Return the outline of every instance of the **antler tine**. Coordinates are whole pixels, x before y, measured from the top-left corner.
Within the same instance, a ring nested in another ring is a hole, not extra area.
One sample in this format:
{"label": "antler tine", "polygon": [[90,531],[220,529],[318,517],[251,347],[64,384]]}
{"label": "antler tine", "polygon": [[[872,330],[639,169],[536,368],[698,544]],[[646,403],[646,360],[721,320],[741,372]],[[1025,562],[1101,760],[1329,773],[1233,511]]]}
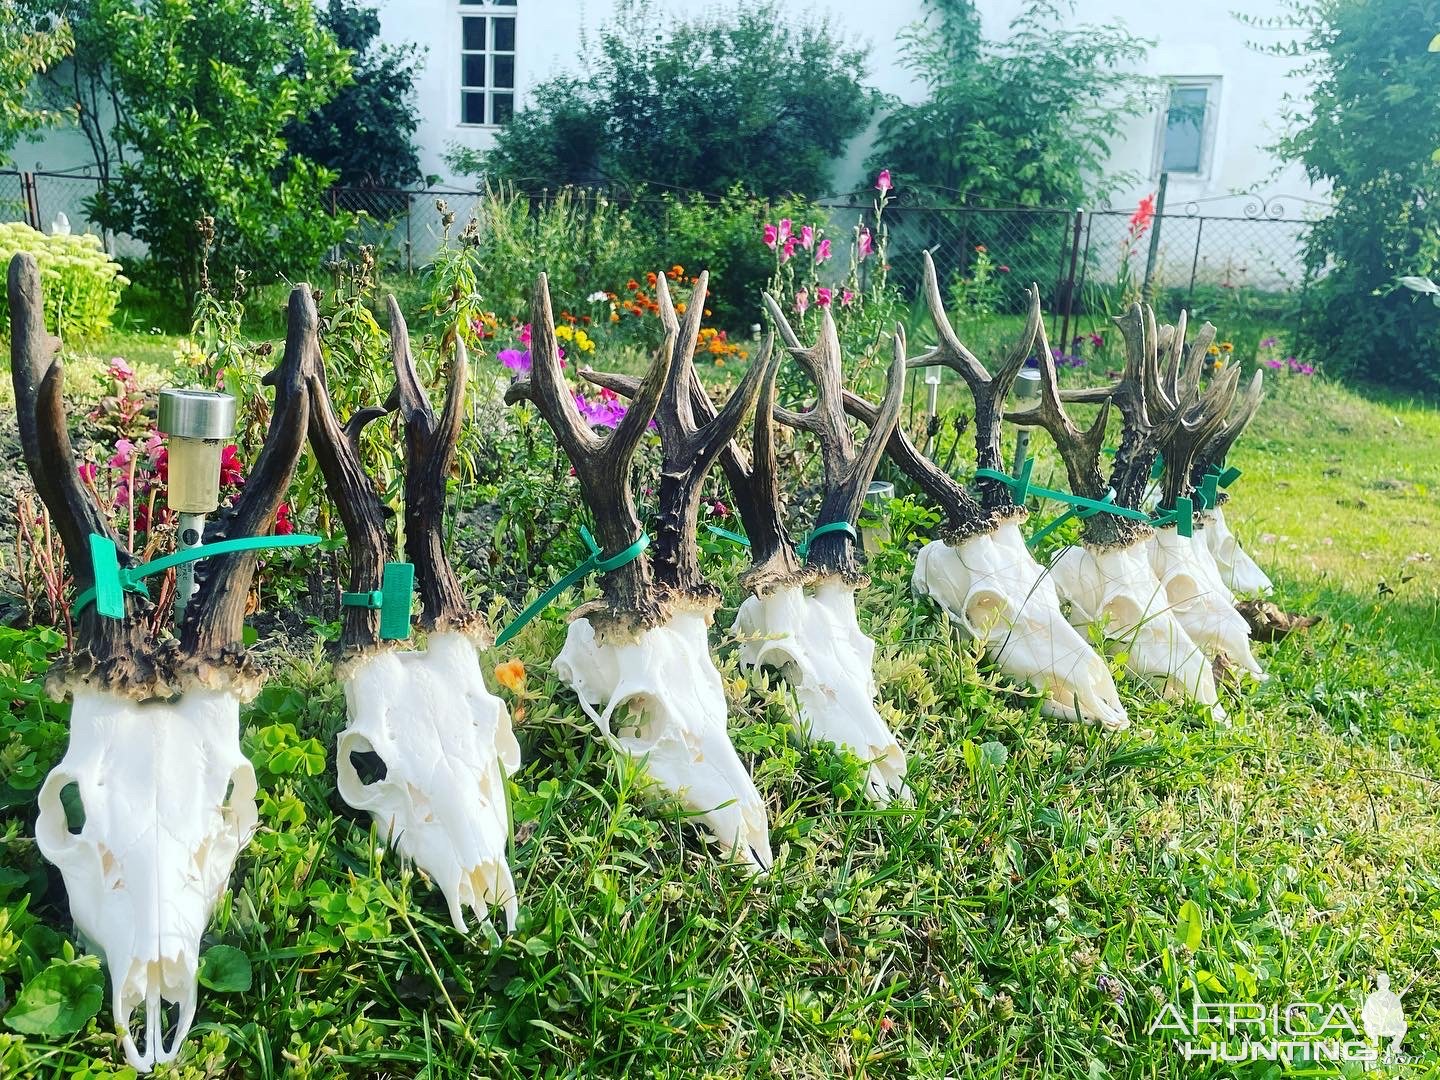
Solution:
{"label": "antler tine", "polygon": [[[307,391],[310,411],[309,442],[345,532],[349,559],[349,592],[369,592],[382,588],[384,563],[390,547],[384,506],[360,459],[359,437],[365,422],[388,411],[373,407],[357,411],[342,429],[335,415],[328,391],[328,382],[319,351],[313,300],[303,286],[291,293],[291,315],[287,333],[287,352],[293,334],[296,348],[304,352]],[[366,608],[346,605],[341,612],[342,627],[339,647],[342,651],[368,648],[378,643],[379,612]],[[399,381],[389,400],[395,400],[402,391]],[[392,331],[391,350],[396,347]]]}
{"label": "antler tine", "polygon": [[1208,350],[1216,336],[1216,328],[1208,322],[1204,322],[1200,327],[1191,346],[1180,377],[1181,384],[1187,388],[1189,392],[1194,392],[1200,383]]}
{"label": "antler tine", "polygon": [[1042,324],[1037,331],[1039,348],[1038,367],[1041,377],[1040,394],[1036,405],[1030,409],[1007,414],[1007,418],[1018,425],[1042,427],[1050,434],[1065,464],[1072,491],[1084,497],[1098,499],[1105,493],[1105,483],[1099,468],[1099,461],[1107,426],[1110,403],[1108,398],[1102,402],[1098,420],[1088,429],[1082,432],[1063,407],[1058,385],[1058,376],[1045,330]]}
{"label": "antler tine", "polygon": [[[945,513],[950,534],[958,539],[986,531],[990,525],[989,517],[980,506],[957,481],[919,451],[898,422],[890,434],[886,449],[895,465]],[[844,397],[845,411],[873,428],[879,418],[880,408],[847,389]]]}
{"label": "antler tine", "polygon": [[[858,517],[872,477],[891,435],[897,425],[903,398],[906,363],[904,328],[897,325],[893,346],[892,362],[888,372],[885,396],[860,449],[834,478],[827,475],[823,500],[815,520],[816,528],[838,522],[853,523]],[[807,563],[822,573],[852,574],[858,571],[853,545],[847,537],[837,533],[827,533],[815,538],[811,543]],[[843,425],[844,391],[842,386],[838,391],[836,404],[842,411]]]}
{"label": "antler tine", "polygon": [[[45,330],[43,297],[38,266],[32,254],[20,253],[11,258],[8,271],[8,302],[10,317],[12,378],[22,453],[29,473],[61,539],[77,591],[95,585],[88,538],[93,533],[114,541],[122,567],[136,563],[80,481],[68,434],[63,399],[63,364],[58,357],[59,340]],[[120,670],[128,661],[138,661],[148,642],[140,619],[104,619],[91,604],[80,615],[76,626],[75,661],[85,655],[106,683],[123,683],[128,676]],[[134,614],[148,613],[152,604],[142,596],[126,593],[127,611]]]}
{"label": "antler tine", "polygon": [[1263,370],[1257,370],[1235,409],[1223,425],[1201,448],[1192,467],[1192,481],[1198,485],[1211,467],[1222,464],[1239,436],[1255,415],[1263,396]]}
{"label": "antler tine", "polygon": [[386,299],[390,328],[391,356],[401,419],[405,430],[406,471],[404,480],[405,554],[415,569],[415,582],[422,601],[420,625],[427,630],[464,626],[475,621],[445,550],[444,519],[447,483],[461,432],[468,375],[468,353],[460,334],[454,335],[455,347],[444,406],[438,419],[417,375],[406,322],[397,301],[391,296]]}
{"label": "antler tine", "polygon": [[930,251],[922,251],[924,289],[928,307],[937,335],[937,346],[907,363],[910,368],[920,368],[940,365],[949,367],[960,375],[974,394],[989,384],[992,379],[984,366],[960,340],[946,314],[937,274]]}
{"label": "antler tine", "polygon": [[[1187,312],[1182,309],[1174,326],[1161,329],[1170,331],[1169,340],[1164,344],[1168,354],[1166,364],[1166,381],[1168,385],[1179,386],[1182,375],[1181,365],[1186,356],[1186,333],[1188,318]],[[1188,379],[1188,364],[1183,374]]]}
{"label": "antler tine", "polygon": [[[692,292],[683,323],[678,319],[665,275],[657,274],[657,296],[668,347],[672,350],[672,371],[663,389],[657,415],[673,413],[683,432],[694,431],[695,423],[690,392],[690,373],[693,369],[693,357],[698,340],[708,287],[708,271],[702,271]],[[678,376],[673,369],[677,364],[683,369]]]}
{"label": "antler tine", "polygon": [[[307,438],[310,412],[307,379],[321,367],[318,333],[318,317],[308,285],[302,284],[291,292],[285,352],[280,366],[268,374],[263,382],[274,387],[275,403],[265,441],[238,501],[207,533],[206,541],[261,535],[274,520]],[[198,585],[196,598],[188,605],[181,633],[181,648],[188,656],[204,661],[240,650],[250,585],[259,562],[259,552],[252,550],[222,555],[203,561],[196,574]]]}
{"label": "antler tine", "polygon": [[508,405],[526,399],[533,401],[551,426],[556,438],[571,460],[592,458],[604,440],[593,432],[582,416],[564,381],[560,368],[547,275],[541,271],[532,292],[532,372],[530,378],[515,381],[506,391],[505,400]]}
{"label": "antler tine", "polygon": [[763,300],[788,350],[802,366],[816,387],[817,399],[815,408],[808,413],[809,421],[796,425],[820,437],[822,457],[827,478],[838,477],[854,455],[853,439],[843,413],[843,383],[841,377],[841,353],[837,329],[828,309],[823,310],[820,336],[815,345],[807,349],[801,342],[773,297],[766,293]]}
{"label": "antler tine", "polygon": [[1201,396],[1182,412],[1181,419],[1164,445],[1165,469],[1163,484],[1163,501],[1166,506],[1174,506],[1177,499],[1188,496],[1192,489],[1191,474],[1196,454],[1224,423],[1234,399],[1238,384],[1239,370],[1236,366],[1216,377]]}

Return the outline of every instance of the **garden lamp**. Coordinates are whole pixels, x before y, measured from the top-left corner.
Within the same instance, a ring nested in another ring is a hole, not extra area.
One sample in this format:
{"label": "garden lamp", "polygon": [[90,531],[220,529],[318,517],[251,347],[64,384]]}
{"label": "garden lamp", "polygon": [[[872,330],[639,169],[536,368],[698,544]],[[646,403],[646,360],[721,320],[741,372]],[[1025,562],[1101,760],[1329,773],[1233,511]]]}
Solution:
{"label": "garden lamp", "polygon": [[892,482],[873,480],[869,483],[863,503],[859,522],[863,549],[868,553],[875,553],[881,541],[890,541],[891,535],[888,519],[889,504],[895,497],[895,486]]}
{"label": "garden lamp", "polygon": [[922,448],[922,453],[928,454],[938,427],[937,421],[938,411],[938,394],[941,377],[939,368],[932,368],[927,371],[925,378],[928,393],[924,442]]}
{"label": "garden lamp", "polygon": [[[235,432],[236,399],[227,394],[212,391],[166,388],[159,393],[158,428],[168,439],[168,506],[178,514],[177,549],[199,546],[203,538],[205,518],[219,507],[220,472],[223,449]],[[178,626],[194,589],[194,562],[188,562],[176,568],[175,620]]]}
{"label": "garden lamp", "polygon": [[[1040,372],[1037,368],[1026,367],[1019,371],[1014,384],[1013,394],[1016,400],[1026,406],[1035,401],[1040,395]],[[1020,427],[1017,432],[1015,455],[1011,475],[1019,476],[1028,452],[1028,446],[1030,439],[1030,430],[1026,427]]]}

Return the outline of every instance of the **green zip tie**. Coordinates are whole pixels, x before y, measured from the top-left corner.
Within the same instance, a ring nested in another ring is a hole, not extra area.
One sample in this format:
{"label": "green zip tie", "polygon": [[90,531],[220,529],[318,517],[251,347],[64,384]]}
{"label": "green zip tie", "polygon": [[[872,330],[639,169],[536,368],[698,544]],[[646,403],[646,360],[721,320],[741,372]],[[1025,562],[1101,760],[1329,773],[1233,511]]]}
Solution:
{"label": "green zip tie", "polygon": [[1184,537],[1191,537],[1193,533],[1193,521],[1194,507],[1192,499],[1182,497],[1177,499],[1174,509],[1158,512],[1151,522],[1156,526],[1162,526],[1174,523],[1178,534]]}
{"label": "green zip tie", "polygon": [[985,468],[977,469],[974,475],[976,479],[986,478],[998,481],[1011,489],[1013,500],[1018,505],[1022,505],[1031,492],[1030,483],[1034,465],[1034,457],[1026,459],[1022,465],[1019,477],[1013,477],[1002,471]]}
{"label": "green zip tie", "polygon": [[811,546],[816,539],[827,534],[837,532],[844,532],[853,541],[858,541],[858,535],[853,525],[847,521],[839,521],[815,528],[804,541],[797,545],[796,552],[808,565],[808,553]]}
{"label": "green zip tie", "polygon": [[147,563],[129,568],[119,567],[116,543],[107,537],[92,533],[90,537],[91,562],[96,584],[78,595],[72,605],[72,615],[76,617],[93,601],[99,614],[108,618],[123,619],[125,615],[124,593],[128,592],[148,596],[148,590],[141,579],[182,564],[233,552],[298,547],[321,543],[322,537],[306,534],[244,537],[186,548]]}
{"label": "green zip tie", "polygon": [[1232,466],[1221,470],[1220,466],[1212,466],[1212,470],[1217,478],[1217,485],[1221,488],[1227,488],[1243,474],[1240,469]]}
{"label": "green zip tie", "polygon": [[643,531],[637,540],[619,553],[607,559],[600,558],[601,550],[588,529],[583,524],[579,528],[581,538],[591,553],[587,558],[542,594],[505,627],[494,642],[498,647],[508,642],[531,620],[548,606],[568,588],[592,573],[606,573],[619,568],[638,558],[649,546],[650,537]]}
{"label": "green zip tie", "polygon": [[1209,509],[1215,507],[1218,503],[1217,487],[1219,476],[1214,473],[1208,473],[1203,479],[1200,485],[1195,492],[1195,502],[1199,509]]}
{"label": "green zip tie", "polygon": [[381,611],[379,635],[381,640],[404,640],[410,636],[410,623],[414,578],[414,566],[406,562],[387,562],[383,567],[382,588],[366,592],[342,592],[340,601],[342,606],[358,607]]}
{"label": "green zip tie", "polygon": [[1117,494],[1112,488],[1108,488],[1100,500],[1092,500],[1066,493],[1052,493],[1061,496],[1061,501],[1071,503],[1070,508],[1027,539],[1027,546],[1033,547],[1071,518],[1085,519],[1106,512],[1126,517],[1138,516],[1148,521],[1148,516],[1138,511],[1125,513],[1126,508],[1114,506],[1113,501]]}
{"label": "green zip tie", "polygon": [[712,525],[706,525],[708,531],[717,537],[747,548],[751,547],[749,539],[745,536],[718,526]]}

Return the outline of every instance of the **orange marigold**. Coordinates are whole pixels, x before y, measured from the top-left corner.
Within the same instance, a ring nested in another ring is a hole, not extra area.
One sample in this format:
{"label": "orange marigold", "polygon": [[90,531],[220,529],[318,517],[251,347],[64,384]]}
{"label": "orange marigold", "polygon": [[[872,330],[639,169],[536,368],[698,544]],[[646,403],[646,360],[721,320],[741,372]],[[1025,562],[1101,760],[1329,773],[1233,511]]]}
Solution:
{"label": "orange marigold", "polygon": [[523,691],[526,677],[525,668],[522,661],[516,659],[496,665],[495,675],[498,682],[512,692],[518,694]]}

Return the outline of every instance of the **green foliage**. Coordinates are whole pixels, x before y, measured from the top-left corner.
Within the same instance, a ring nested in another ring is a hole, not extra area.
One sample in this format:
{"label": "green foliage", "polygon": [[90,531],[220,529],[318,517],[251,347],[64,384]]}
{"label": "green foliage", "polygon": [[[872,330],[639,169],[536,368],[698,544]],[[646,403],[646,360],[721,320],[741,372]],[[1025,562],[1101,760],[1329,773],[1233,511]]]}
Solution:
{"label": "green foliage", "polygon": [[12,1030],[25,1034],[54,1038],[72,1034],[82,1029],[98,1012],[105,995],[99,957],[89,956],[83,958],[53,961],[35,977],[26,983],[4,1017],[4,1024]]}
{"label": "green foliage", "polygon": [[74,38],[69,23],[63,19],[52,19],[27,0],[0,0],[0,163],[8,163],[10,155],[19,139],[47,126],[59,123],[63,117],[57,110],[37,106],[30,95],[31,81],[38,75],[60,63],[74,47]]}
{"label": "green foliage", "polygon": [[903,33],[905,65],[928,87],[928,97],[918,104],[898,104],[881,120],[872,168],[891,168],[907,197],[920,197],[914,189],[932,190],[940,202],[960,200],[984,206],[1053,207],[1081,206],[1112,189],[1123,177],[1106,174],[1110,141],[1149,106],[1152,82],[1133,73],[1150,43],[1129,33],[1121,24],[1072,25],[1073,3],[1029,0],[1011,23],[1004,40],[983,40],[977,8],[967,0],[929,0],[927,19]]}
{"label": "green foliage", "polygon": [[[93,338],[108,331],[123,288],[130,283],[119,266],[104,250],[99,237],[92,234],[51,235],[36,230],[21,222],[0,223],[0,264],[7,266],[16,253],[27,252],[35,256],[40,272],[45,304],[45,326],[63,338]],[[9,333],[8,301],[0,296],[0,332]]]}
{"label": "green foliage", "polygon": [[424,62],[424,50],[409,44],[402,46],[379,44],[380,22],[378,10],[354,0],[331,0],[320,11],[320,25],[332,34],[341,48],[349,50],[350,83],[308,115],[297,114],[283,136],[291,154],[335,172],[337,184],[352,187],[400,188],[423,180],[414,138],[419,117],[413,102],[415,80]]}
{"label": "green foliage", "polygon": [[830,163],[872,115],[872,94],[862,86],[867,51],[843,40],[829,23],[795,19],[774,2],[667,23],[652,0],[623,0],[595,43],[583,42],[585,76],[557,78],[537,87],[534,102],[499,133],[494,149],[479,162],[462,151],[451,156],[452,166],[528,188],[605,181],[631,187],[654,185],[723,193],[738,184],[758,194],[819,193],[828,190]]}
{"label": "green foliage", "polygon": [[214,218],[212,267],[227,277],[241,265],[263,278],[315,270],[325,250],[345,233],[347,219],[323,213],[324,197],[336,174],[288,151],[282,135],[288,124],[330,100],[349,77],[344,51],[321,25],[309,0],[102,0],[87,12],[119,107],[113,137],[125,154],[91,205],[92,218],[107,228],[132,235],[148,244],[150,260],[191,296],[197,287],[203,242],[195,224],[207,213]]}
{"label": "green foliage", "polygon": [[1292,13],[1306,32],[1303,39],[1280,52],[1307,57],[1299,71],[1315,86],[1305,108],[1291,116],[1292,130],[1278,147],[1282,155],[1302,163],[1311,181],[1329,183],[1334,210],[1311,227],[1306,240],[1307,287],[1302,295],[1299,345],[1329,371],[1397,386],[1440,389],[1440,353],[1436,312],[1422,295],[1399,287],[1401,276],[1433,276],[1440,268],[1440,207],[1433,195],[1440,186],[1440,116],[1432,106],[1440,92],[1440,55],[1427,51],[1427,33],[1440,23],[1440,2],[1407,0],[1320,0],[1293,4]]}

